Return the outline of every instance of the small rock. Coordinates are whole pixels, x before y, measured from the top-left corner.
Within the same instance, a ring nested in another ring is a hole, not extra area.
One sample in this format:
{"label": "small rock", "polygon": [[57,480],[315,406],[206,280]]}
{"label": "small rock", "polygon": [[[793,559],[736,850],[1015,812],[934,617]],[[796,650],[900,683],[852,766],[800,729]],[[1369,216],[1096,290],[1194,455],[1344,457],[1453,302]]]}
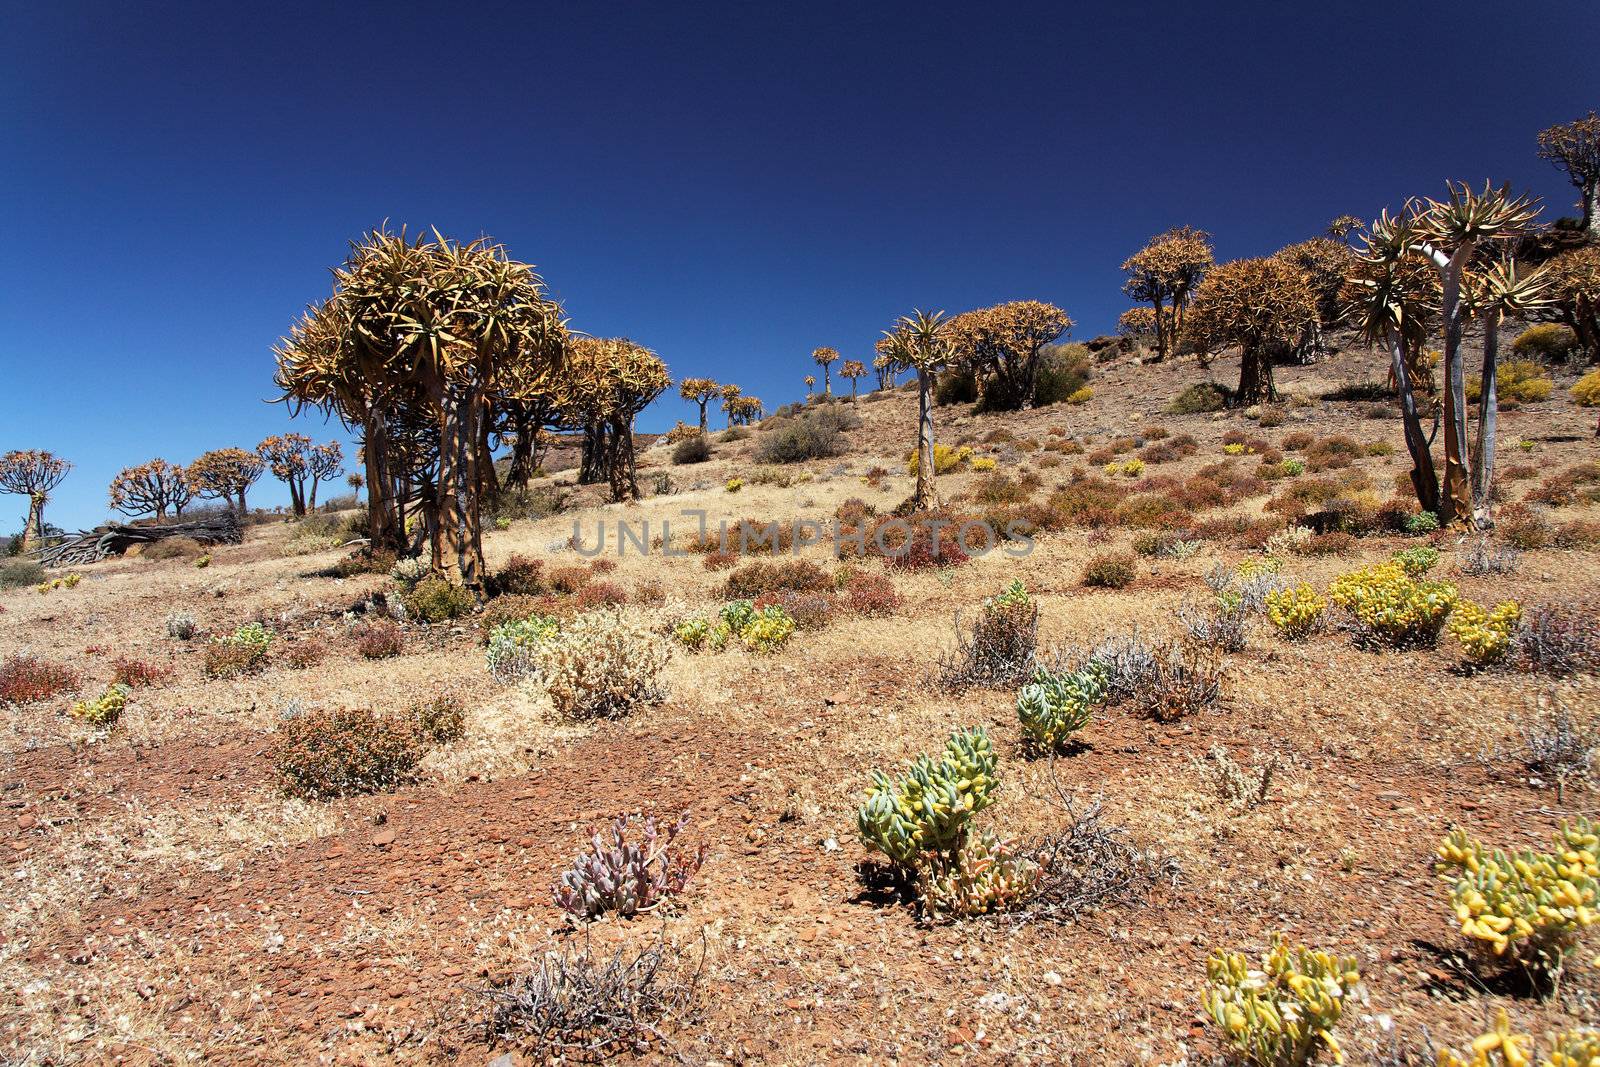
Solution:
{"label": "small rock", "polygon": [[372,839],[372,843],[375,847],[384,848],[394,843],[397,838],[397,834],[394,829],[388,828],[374,835]]}
{"label": "small rock", "polygon": [[25,831],[34,828],[37,824],[37,817],[30,813],[24,813],[17,816],[16,821],[17,829]]}

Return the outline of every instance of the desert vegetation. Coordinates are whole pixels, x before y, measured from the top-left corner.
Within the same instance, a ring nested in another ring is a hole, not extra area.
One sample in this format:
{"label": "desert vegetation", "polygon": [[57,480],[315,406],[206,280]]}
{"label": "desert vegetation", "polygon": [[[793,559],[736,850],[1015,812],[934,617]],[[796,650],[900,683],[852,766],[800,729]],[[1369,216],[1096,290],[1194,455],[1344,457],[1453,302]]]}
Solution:
{"label": "desert vegetation", "polygon": [[[0,1051],[16,1062],[570,1060],[813,1062],[1588,1064],[1600,1062],[1594,754],[1600,749],[1600,400],[1592,116],[1542,134],[1538,151],[1573,177],[1587,214],[1559,225],[1510,188],[1459,184],[1221,263],[1212,234],[1184,224],[1151,238],[1121,265],[1130,307],[1113,334],[1079,340],[1063,306],[1024,295],[972,309],[884,310],[882,335],[791,353],[775,409],[722,376],[679,376],[645,343],[579,332],[534,267],[497,243],[379,229],[357,237],[324,294],[260,360],[287,412],[331,416],[356,436],[357,451],[288,428],[249,447],[224,442],[182,463],[132,454],[107,491],[125,539],[90,561],[56,565],[44,509],[73,466],[37,448],[0,456],[0,489],[26,502],[0,577],[0,713],[6,720],[7,909],[0,923]],[[658,437],[636,427],[659,397],[679,398],[684,420]],[[221,515],[234,535],[203,542],[184,533],[196,515]],[[287,509],[250,508],[264,474],[284,485]]]}

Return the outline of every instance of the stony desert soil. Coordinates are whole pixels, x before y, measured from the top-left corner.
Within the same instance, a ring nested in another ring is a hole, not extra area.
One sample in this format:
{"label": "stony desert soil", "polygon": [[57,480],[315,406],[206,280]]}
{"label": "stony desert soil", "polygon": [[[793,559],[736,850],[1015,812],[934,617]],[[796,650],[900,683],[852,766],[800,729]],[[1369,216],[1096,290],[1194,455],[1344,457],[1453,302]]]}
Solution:
{"label": "stony desert soil", "polygon": [[[1531,1032],[1598,1021],[1600,986],[1586,950],[1557,998],[1541,1003],[1479,979],[1456,959],[1462,945],[1429,862],[1441,836],[1454,824],[1507,846],[1540,845],[1564,816],[1597,807],[1582,782],[1558,793],[1497,751],[1541,704],[1600,713],[1596,678],[1461,671],[1456,650],[1369,653],[1335,631],[1289,645],[1262,627],[1231,657],[1220,707],[1168,726],[1113,708],[1087,727],[1080,750],[1053,762],[1023,758],[1011,691],[935,692],[927,675],[954,637],[951,618],[1020,577],[1041,604],[1041,643],[1089,645],[1114,632],[1175,633],[1177,607],[1207,595],[1204,574],[1247,553],[1211,542],[1185,561],[1140,559],[1138,580],[1117,592],[1082,587],[1086,558],[1131,543],[1133,530],[1047,533],[1025,559],[997,552],[959,568],[894,575],[905,605],[888,619],[848,616],[766,658],[739,652],[674,656],[669,700],[617,722],[555,722],[537,692],[497,687],[486,674],[476,623],[410,628],[402,657],[367,662],[341,642],[344,612],[391,580],[323,576],[341,550],[293,556],[286,524],[265,523],[199,570],[186,560],[124,559],[87,568],[76,589],[0,593],[0,656],[29,650],[82,672],[81,696],[100,692],[116,654],[161,661],[175,669],[168,684],[139,690],[121,726],[97,735],[66,715],[69,698],[0,709],[4,908],[0,912],[0,1054],[9,1062],[486,1062],[508,1050],[486,1041],[484,993],[550,949],[590,940],[592,952],[667,939],[698,972],[697,1009],[636,1057],[698,1063],[1198,1063],[1220,1051],[1199,1009],[1206,956],[1221,946],[1259,951],[1272,931],[1359,958],[1365,993],[1340,1030],[1355,1062],[1392,1036],[1464,1044],[1503,1005]],[[982,818],[1024,839],[1062,825],[1061,796],[1100,804],[1139,846],[1173,862],[1143,900],[1060,923],[927,923],[864,880],[852,816],[871,767],[895,768],[963,725],[986,725],[1001,754],[1002,799]],[[1160,410],[1199,371],[1191,365],[1100,367],[1089,404],[991,417],[939,411],[941,441],[971,440],[1006,471],[1037,470],[1047,493],[1085,459],[982,439],[999,426],[1038,444],[1057,426],[1089,448],[1156,423],[1199,440],[1199,454],[1159,468],[1180,475],[1222,459],[1221,434],[1239,427],[1274,441],[1295,430],[1389,442],[1395,453],[1358,461],[1385,491],[1405,465],[1398,421],[1363,417],[1363,404],[1317,399],[1344,383],[1382,378],[1378,357],[1356,348],[1309,367],[1280,370],[1287,421],[1263,431],[1239,414],[1174,416]],[[843,457],[806,464],[803,484],[754,484],[751,440],[720,445],[709,464],[672,468],[660,443],[643,454],[642,482],[669,471],[677,489],[622,511],[578,491],[568,512],[489,535],[492,564],[521,552],[561,564],[574,522],[668,520],[687,507],[717,517],[827,518],[851,496],[887,511],[906,496],[915,396],[899,392],[856,404],[865,421]],[[288,704],[390,707],[447,683],[467,695],[467,738],[430,754],[418,782],[391,793],[318,803],[285,799],[271,765],[272,731]],[[575,931],[552,904],[551,885],[597,824],[639,808],[690,814],[689,836],[710,849],[704,866],[673,913]],[[318,666],[213,682],[199,670],[204,641],[169,640],[162,618],[178,609],[213,634],[260,616],[292,640],[321,636],[333,650]],[[1501,415],[1501,465],[1534,464],[1542,475],[1600,455],[1592,415],[1571,405],[1561,375],[1554,398]],[[1600,560],[1592,551],[1536,550],[1510,576],[1453,578],[1473,600],[1572,601],[1594,593]],[[714,607],[723,578],[696,558],[629,555],[607,577],[632,591],[658,582],[648,613]],[[1219,743],[1244,760],[1256,749],[1292,761],[1268,803],[1247,811],[1223,803],[1192,761]],[[1287,573],[1319,584],[1415,540],[1371,535],[1343,556],[1291,558]],[[1442,573],[1453,574],[1467,539],[1441,533]],[[978,474],[941,477],[940,493],[957,497]],[[1600,517],[1593,504],[1561,509],[1560,520]],[[862,476],[878,465],[894,472],[873,487]],[[1507,482],[1513,501],[1539,481]],[[1259,515],[1265,495],[1231,509]]]}

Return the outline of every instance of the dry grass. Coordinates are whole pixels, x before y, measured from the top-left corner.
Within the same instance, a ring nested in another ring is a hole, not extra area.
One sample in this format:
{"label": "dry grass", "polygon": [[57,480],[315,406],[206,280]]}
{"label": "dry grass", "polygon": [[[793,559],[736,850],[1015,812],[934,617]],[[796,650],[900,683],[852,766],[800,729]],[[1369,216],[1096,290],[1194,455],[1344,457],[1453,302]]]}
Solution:
{"label": "dry grass", "polygon": [[[1138,559],[1134,584],[1086,590],[1079,580],[1092,555],[1130,552],[1140,530],[1089,525],[1042,534],[1033,553],[893,574],[901,605],[881,618],[844,611],[765,658],[734,651],[672,658],[668,702],[616,723],[561,724],[536,688],[498,688],[486,675],[477,617],[407,631],[401,655],[368,662],[348,651],[344,614],[392,585],[385,576],[324,577],[340,552],[284,555],[285,526],[263,525],[200,571],[183,560],[127,559],[95,566],[70,597],[0,592],[0,657],[45,647],[96,693],[112,680],[117,656],[172,667],[162,685],[136,689],[119,727],[100,737],[66,717],[67,695],[3,710],[6,817],[36,820],[9,833],[0,959],[0,1056],[25,1062],[233,1060],[386,1062],[452,1055],[488,1060],[479,991],[526,973],[560,927],[549,886],[586,830],[624,810],[686,808],[712,850],[667,932],[674,942],[705,942],[703,1017],[669,1036],[691,1062],[1199,1062],[1217,1047],[1192,1025],[1205,957],[1216,947],[1259,947],[1272,929],[1359,956],[1370,1001],[1348,1024],[1348,1047],[1371,1045],[1379,1014],[1460,1048],[1498,1004],[1535,1033],[1587,1019],[1588,978],[1565,1004],[1531,1005],[1455,984],[1423,945],[1453,941],[1428,856],[1451,823],[1515,826],[1518,840],[1542,837],[1565,812],[1595,808],[1588,780],[1569,774],[1561,798],[1518,760],[1482,761],[1483,752],[1513,752],[1542,706],[1600,707],[1595,674],[1458,673],[1453,652],[1366,653],[1332,631],[1292,644],[1257,626],[1220,659],[1227,673],[1219,702],[1170,725],[1140,717],[1128,703],[1097,712],[1073,755],[1048,763],[1023,757],[1010,688],[941,695],[922,684],[949,639],[949,620],[1021,577],[1039,608],[1038,646],[1087,648],[1134,629],[1155,643],[1179,636],[1178,608],[1206,596],[1205,575],[1252,555],[1243,535],[1205,539],[1189,557]],[[1062,833],[1062,795],[1138,848],[1175,861],[1140,894],[1089,908],[1070,923],[918,925],[910,911],[873,898],[857,875],[852,819],[869,767],[898,765],[971,724],[996,738],[1004,801],[979,821],[1025,843]],[[898,393],[859,408],[867,422],[840,457],[785,468],[788,483],[754,477],[759,430],[692,467],[670,468],[681,490],[620,511],[575,488],[573,510],[488,535],[491,568],[520,555],[617,585],[656,628],[718,605],[727,576],[685,557],[604,553],[616,566],[599,576],[567,544],[574,523],[623,518],[681,548],[699,531],[696,519],[830,517],[853,498],[886,515],[905,499],[915,396]],[[1219,483],[1222,435],[1233,429],[1279,450],[1344,436],[1362,446],[1319,449],[1384,494],[1405,465],[1398,424],[1363,417],[1358,404],[1308,399],[1383,373],[1377,356],[1358,352],[1281,373],[1283,426],[1262,427],[1234,415],[1161,416],[1170,443],[1158,471],[1206,523],[1245,530],[1264,518],[1267,498]],[[305,805],[277,795],[267,753],[282,709],[357,706],[396,713],[444,685],[462,696],[463,738],[431,748],[414,784],[386,794]],[[1061,488],[1096,449],[1131,458],[1125,441],[1196,373],[1190,365],[1100,367],[1093,403],[990,417],[939,409],[941,440],[968,437],[1012,479],[1038,473],[1037,502]],[[1548,544],[1527,549],[1510,573],[1470,565],[1475,543],[1439,536],[1440,566],[1476,602],[1561,603],[1600,581],[1600,555]],[[1589,417],[1560,398],[1536,413],[1502,413],[1507,465],[1526,436],[1542,470],[1600,458]],[[1280,754],[1295,767],[1255,806],[1228,803],[1190,761],[1215,747]],[[208,681],[200,667],[206,640],[257,618],[281,633],[271,665],[253,677]],[[1283,577],[1316,585],[1415,541],[1382,534],[1354,539],[1346,556],[1292,556]],[[598,958],[632,957],[655,935],[649,923],[594,927]],[[945,498],[994,496],[993,476],[961,471],[938,480]],[[188,611],[203,631],[193,642],[168,639],[162,618]],[[306,644],[333,650],[307,669],[292,669],[284,650]],[[1600,518],[1600,505],[1580,500],[1561,507],[1561,522]],[[644,454],[641,482],[671,465],[665,445]],[[827,574],[839,565],[817,546],[801,552]],[[1063,443],[1047,454],[1016,450],[1021,439]],[[1512,499],[1537,484],[1508,482]]]}

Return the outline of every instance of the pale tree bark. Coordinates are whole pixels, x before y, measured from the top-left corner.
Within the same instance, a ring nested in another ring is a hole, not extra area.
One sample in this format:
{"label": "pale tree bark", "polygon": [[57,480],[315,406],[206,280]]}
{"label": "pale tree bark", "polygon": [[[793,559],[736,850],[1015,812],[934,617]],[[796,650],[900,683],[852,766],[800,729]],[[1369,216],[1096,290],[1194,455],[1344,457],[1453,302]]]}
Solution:
{"label": "pale tree bark", "polygon": [[1502,314],[1500,310],[1494,308],[1485,317],[1483,358],[1478,429],[1472,457],[1472,520],[1477,529],[1487,529],[1493,526],[1491,498],[1493,484],[1495,439],[1498,407],[1496,394],[1498,337]]}
{"label": "pale tree bark", "polygon": [[1437,514],[1439,506],[1439,485],[1428,438],[1422,431],[1403,341],[1398,332],[1391,329],[1385,333],[1392,364],[1392,370],[1401,404],[1405,440],[1413,466],[1411,477],[1420,507],[1424,510]]}
{"label": "pale tree bark", "polygon": [[1444,524],[1470,515],[1472,507],[1470,462],[1466,453],[1467,431],[1463,354],[1461,350],[1464,310],[1461,298],[1461,276],[1473,252],[1473,245],[1465,243],[1446,260],[1441,253],[1434,253],[1435,262],[1442,262],[1442,305],[1445,321],[1444,382],[1445,466],[1440,505],[1439,520]]}
{"label": "pale tree bark", "polygon": [[920,511],[931,507],[934,501],[934,480],[935,476],[932,373],[918,368],[919,397],[918,434],[918,470],[913,502],[913,509]]}

